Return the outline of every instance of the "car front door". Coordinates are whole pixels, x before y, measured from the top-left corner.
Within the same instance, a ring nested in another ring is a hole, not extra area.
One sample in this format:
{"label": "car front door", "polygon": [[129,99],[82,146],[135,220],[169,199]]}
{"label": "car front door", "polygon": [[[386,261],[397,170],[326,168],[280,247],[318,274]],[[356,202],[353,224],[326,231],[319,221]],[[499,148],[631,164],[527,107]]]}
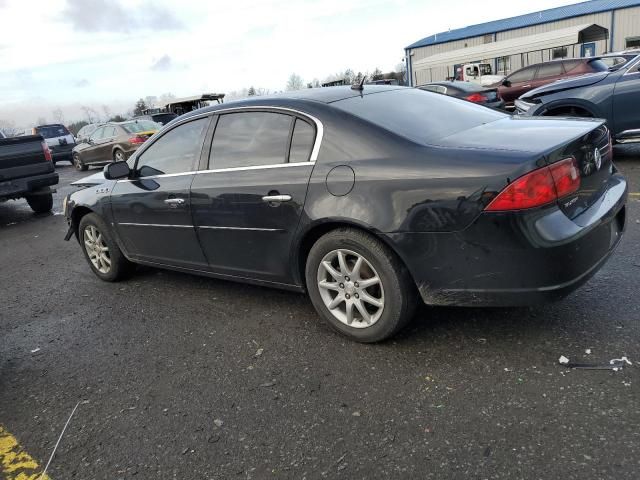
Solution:
{"label": "car front door", "polygon": [[112,153],[112,148],[116,134],[116,130],[115,126],[111,125],[105,126],[103,137],[100,142],[97,155],[99,161],[107,162],[113,160]]}
{"label": "car front door", "polygon": [[190,196],[189,191],[199,162],[205,135],[211,118],[205,117],[182,123],[163,133],[135,157],[134,173],[130,179],[118,180],[111,193],[112,212],[118,235],[129,255],[135,259],[160,264],[188,268],[207,268],[207,263],[199,243],[192,220]]}
{"label": "car front door", "polygon": [[640,129],[640,60],[627,69],[622,68],[625,72],[618,72],[619,78],[614,87],[613,104],[613,130],[616,135],[626,131]]}
{"label": "car front door", "polygon": [[243,111],[219,115],[210,151],[208,169],[196,175],[191,190],[194,221],[211,270],[221,274],[286,284],[292,284],[291,245],[303,208],[309,180],[314,164],[312,152],[320,126],[315,120],[285,112],[274,110],[270,111]]}

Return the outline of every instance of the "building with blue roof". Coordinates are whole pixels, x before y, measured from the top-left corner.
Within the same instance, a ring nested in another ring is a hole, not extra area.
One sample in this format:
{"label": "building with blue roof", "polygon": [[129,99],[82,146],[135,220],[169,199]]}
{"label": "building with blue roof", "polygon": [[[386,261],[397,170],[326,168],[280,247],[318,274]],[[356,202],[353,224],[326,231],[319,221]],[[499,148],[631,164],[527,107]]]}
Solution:
{"label": "building with blue roof", "polygon": [[479,62],[491,64],[494,74],[506,75],[525,66],[553,59],[571,57],[594,56],[608,52],[640,47],[640,0],[592,0],[574,4],[433,34],[414,42],[405,48],[409,83],[414,86],[454,77],[456,70],[461,64]]}

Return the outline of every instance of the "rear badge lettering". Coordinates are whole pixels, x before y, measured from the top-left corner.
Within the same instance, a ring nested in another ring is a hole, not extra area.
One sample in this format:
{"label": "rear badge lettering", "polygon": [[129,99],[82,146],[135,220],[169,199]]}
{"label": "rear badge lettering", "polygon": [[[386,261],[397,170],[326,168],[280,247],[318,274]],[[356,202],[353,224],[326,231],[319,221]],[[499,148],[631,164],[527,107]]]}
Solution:
{"label": "rear badge lettering", "polygon": [[564,204],[564,205],[565,208],[569,208],[571,206],[575,203],[577,202],[578,198],[579,197],[575,197],[573,198]]}

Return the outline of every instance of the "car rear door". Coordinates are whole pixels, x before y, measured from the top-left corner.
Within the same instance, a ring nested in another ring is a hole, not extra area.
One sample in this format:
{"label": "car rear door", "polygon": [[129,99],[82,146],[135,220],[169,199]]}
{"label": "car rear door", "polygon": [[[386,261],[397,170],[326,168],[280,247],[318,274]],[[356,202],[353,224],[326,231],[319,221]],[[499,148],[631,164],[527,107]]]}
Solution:
{"label": "car rear door", "polygon": [[[624,71],[616,72],[619,77],[614,87],[613,104],[613,132],[617,135],[623,132],[631,130],[640,130],[640,59],[633,65]],[[640,136],[633,133],[634,137]]]}
{"label": "car rear door", "polygon": [[310,176],[315,163],[312,153],[320,126],[315,120],[289,112],[268,109],[263,111],[248,110],[219,114],[210,150],[208,169],[197,174],[192,185],[191,194],[194,220],[204,252],[213,271],[222,274],[288,284],[292,282],[291,245],[303,208]]}
{"label": "car rear door", "polygon": [[165,132],[146,147],[136,158],[134,178],[117,181],[111,193],[112,213],[118,234],[129,255],[135,259],[160,264],[188,268],[207,269],[207,263],[200,246],[192,220],[190,196],[189,192],[201,155],[205,134],[212,118],[207,116],[182,123]]}
{"label": "car rear door", "polygon": [[99,157],[99,153],[100,143],[104,135],[105,127],[99,127],[92,133],[88,139],[88,145],[81,152],[83,162],[86,164],[97,162]]}
{"label": "car rear door", "polygon": [[99,161],[104,161],[104,162],[113,160],[112,152],[112,148],[116,135],[116,130],[115,126],[111,125],[104,126],[104,132],[103,136],[100,141],[98,147],[96,151],[96,156]]}

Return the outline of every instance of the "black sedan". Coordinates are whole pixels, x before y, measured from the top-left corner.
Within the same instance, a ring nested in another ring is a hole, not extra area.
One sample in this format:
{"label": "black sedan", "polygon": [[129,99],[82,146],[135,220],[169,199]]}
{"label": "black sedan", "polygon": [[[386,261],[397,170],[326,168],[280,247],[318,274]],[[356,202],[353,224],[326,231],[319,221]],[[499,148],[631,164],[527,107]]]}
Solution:
{"label": "black sedan", "polygon": [[500,95],[497,87],[487,87],[479,85],[475,83],[463,81],[438,81],[416,87],[420,89],[459,98],[491,108],[504,109],[505,103]]}
{"label": "black sedan", "polygon": [[618,244],[625,225],[626,180],[614,168],[609,132],[600,120],[522,119],[450,97],[412,88],[365,85],[362,91],[343,87],[304,90],[284,96],[264,97],[206,108],[185,115],[148,140],[128,161],[109,164],[103,172],[79,182],[88,187],[65,198],[65,214],[70,226],[66,239],[76,236],[92,271],[106,282],[125,278],[137,263],[221,278],[307,292],[321,317],[333,328],[357,341],[374,342],[391,336],[410,320],[418,299],[432,305],[521,305],[562,298],[595,274]]}

